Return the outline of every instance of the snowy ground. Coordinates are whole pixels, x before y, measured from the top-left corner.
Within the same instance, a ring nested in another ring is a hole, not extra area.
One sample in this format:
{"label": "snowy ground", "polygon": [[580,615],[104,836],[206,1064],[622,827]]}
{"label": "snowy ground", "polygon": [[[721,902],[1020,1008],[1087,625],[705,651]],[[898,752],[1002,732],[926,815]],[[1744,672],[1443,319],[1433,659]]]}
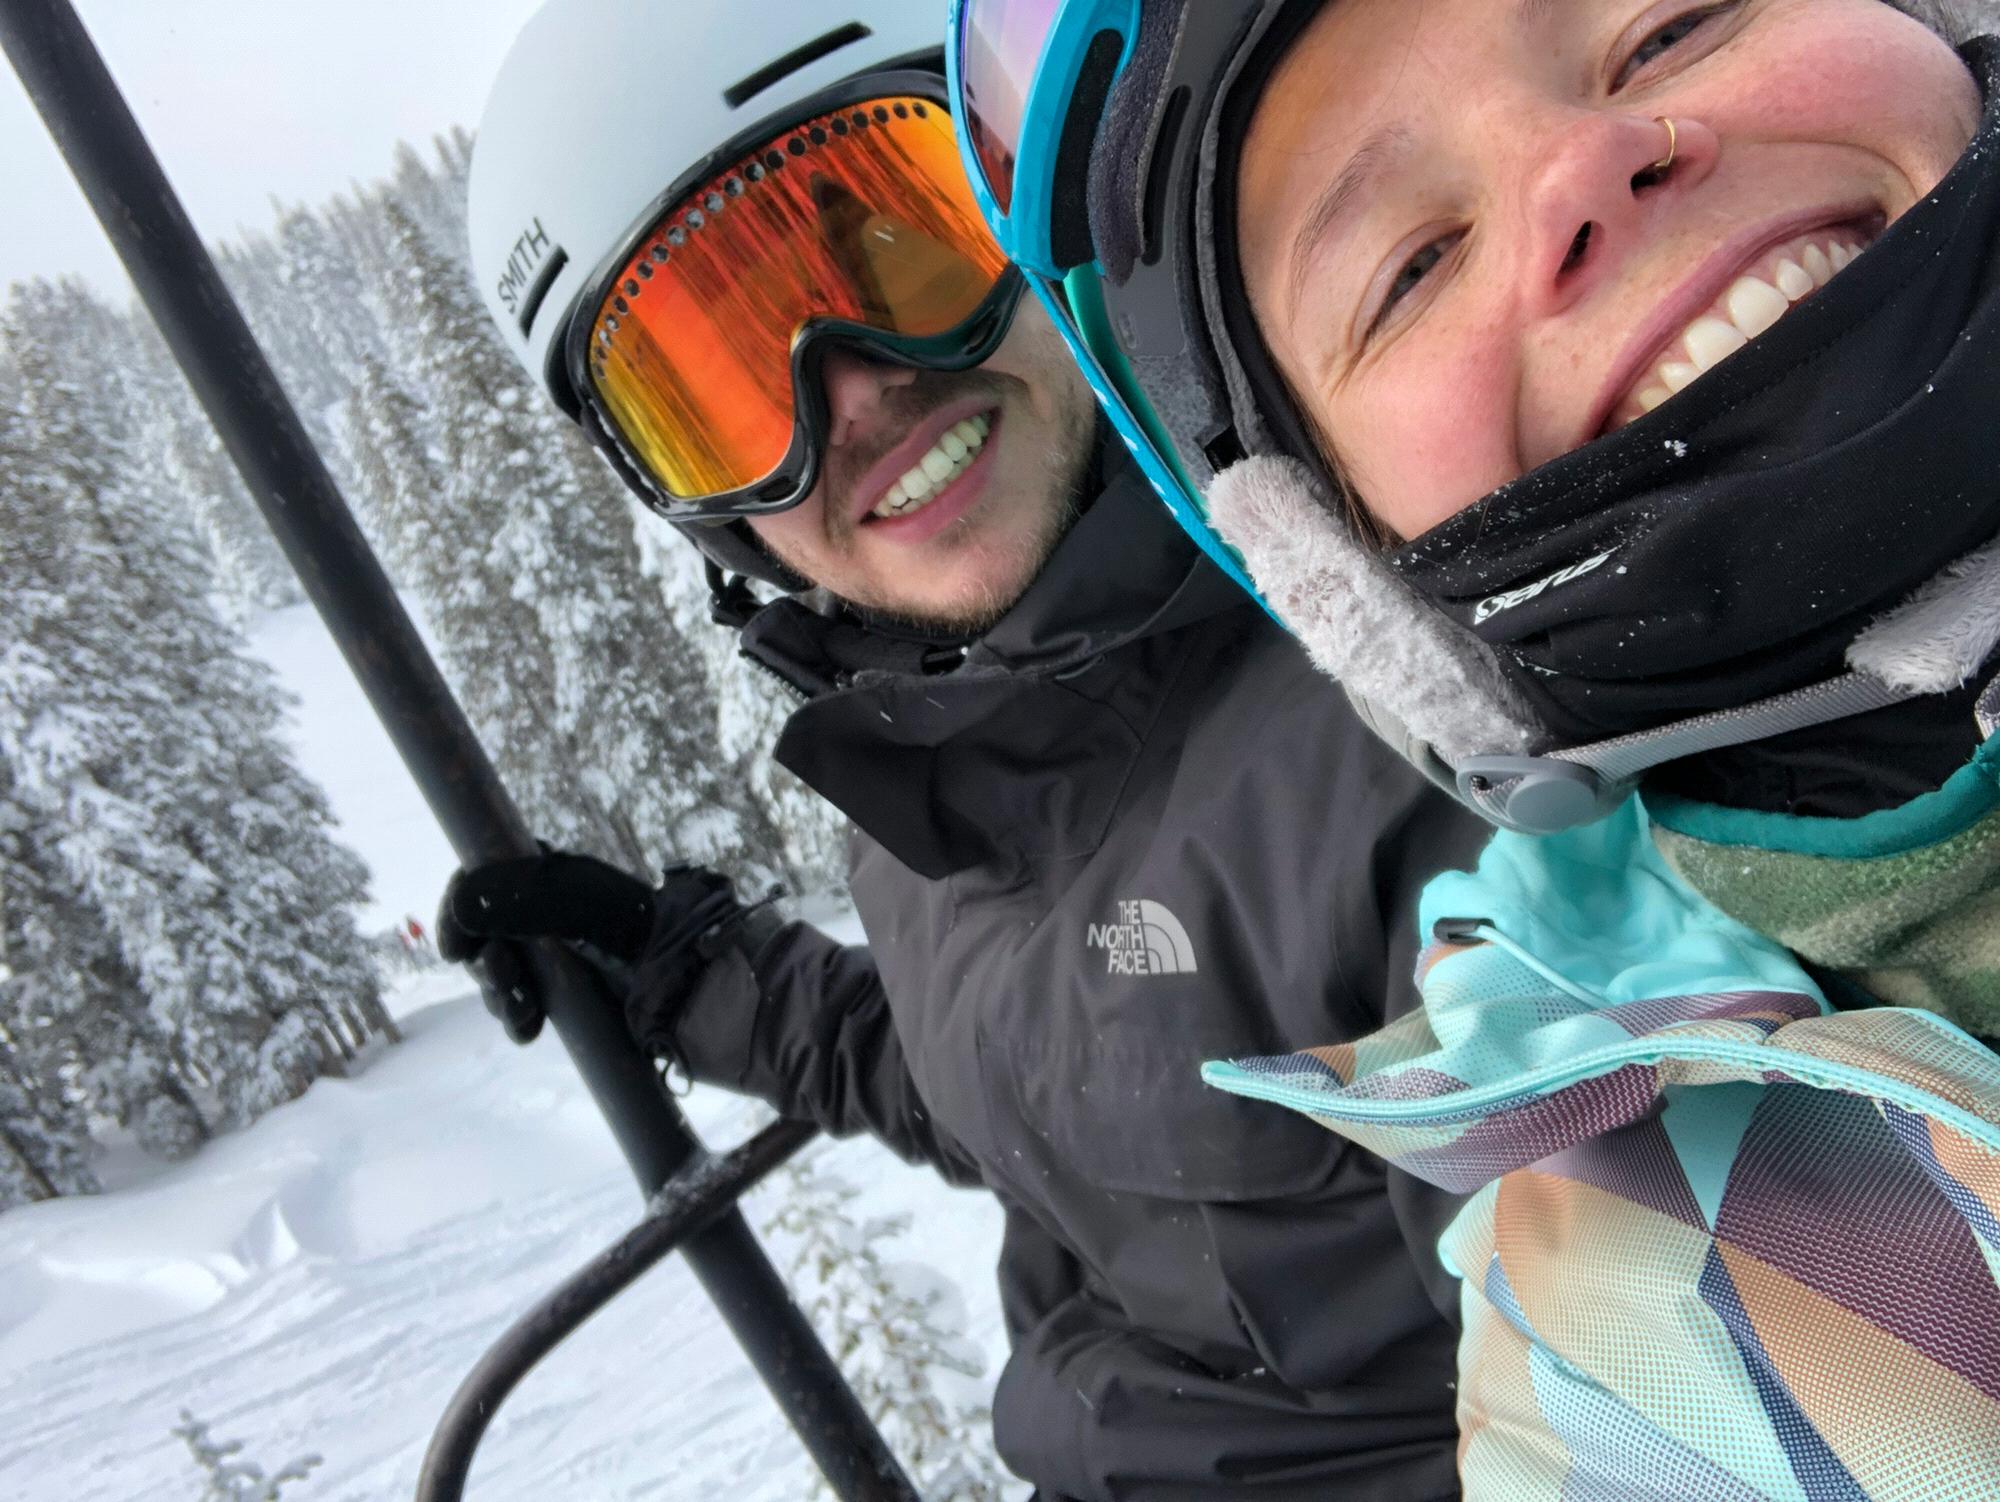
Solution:
{"label": "snowy ground", "polygon": [[[84,1502],[195,1498],[200,1483],[171,1427],[186,1407],[271,1470],[307,1451],[326,1458],[295,1502],[369,1502],[409,1495],[429,1430],[458,1380],[512,1317],[636,1218],[638,1196],[593,1108],[553,1042],[525,1051],[507,1046],[455,974],[420,978],[396,998],[409,1038],[173,1170],[114,1160],[105,1196],[33,1206],[0,1217],[0,1498]],[[515,1395],[487,1440],[468,1495],[475,1499],[718,1499],[783,1502],[807,1496],[812,1475],[773,1406],[684,1266],[668,1262],[554,1356]],[[311,621],[289,611],[267,623],[258,640],[304,702],[300,722],[309,769],[329,786],[349,840],[377,871],[379,914],[426,913],[451,858]],[[1000,1215],[986,1196],[951,1191],[866,1143],[819,1144],[827,1165],[864,1189],[860,1214],[918,1216],[923,1262],[960,1290],[953,1320],[995,1366],[1004,1346],[992,1277]],[[759,1124],[751,1106],[699,1093],[689,1111],[711,1144],[733,1144]],[[892,1260],[915,1252],[915,1238],[882,1247]],[[754,1225],[768,1215],[769,1199],[747,1206]]]}

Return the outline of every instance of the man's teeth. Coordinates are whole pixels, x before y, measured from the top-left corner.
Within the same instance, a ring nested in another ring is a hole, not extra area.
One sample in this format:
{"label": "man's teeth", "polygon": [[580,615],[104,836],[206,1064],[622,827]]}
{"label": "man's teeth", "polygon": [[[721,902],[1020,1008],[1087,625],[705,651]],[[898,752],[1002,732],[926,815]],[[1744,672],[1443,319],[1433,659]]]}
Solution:
{"label": "man's teeth", "polygon": [[991,429],[991,414],[982,414],[963,420],[947,431],[911,470],[890,486],[870,515],[885,519],[909,516],[924,508],[970,467],[982,451]]}
{"label": "man's teeth", "polygon": [[1610,428],[1617,429],[1660,406],[1778,322],[1795,305],[1825,285],[1863,250],[1860,237],[1850,230],[1822,231],[1805,236],[1771,253],[1729,287],[1715,305],[1689,325],[1613,413]]}

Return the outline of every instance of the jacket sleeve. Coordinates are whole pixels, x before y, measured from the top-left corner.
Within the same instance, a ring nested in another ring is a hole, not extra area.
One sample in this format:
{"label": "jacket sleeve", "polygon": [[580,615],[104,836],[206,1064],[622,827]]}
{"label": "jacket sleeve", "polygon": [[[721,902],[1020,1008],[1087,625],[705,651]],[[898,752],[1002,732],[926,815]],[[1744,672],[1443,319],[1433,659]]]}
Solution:
{"label": "jacket sleeve", "polygon": [[1262,1368],[1242,1375],[1217,1372],[1159,1340],[1131,1328],[1088,1294],[1076,1294],[1021,1337],[995,1391],[994,1432],[1003,1460],[1038,1487],[1040,1497],[1088,1502],[1211,1502],[1221,1496],[1279,1499],[1338,1497],[1354,1502],[1445,1502],[1459,1497],[1450,1409],[1410,1412],[1391,1402],[1374,1405],[1364,1389],[1344,1393],[1340,1404],[1318,1405]]}
{"label": "jacket sleeve", "polygon": [[936,1124],[907,1067],[876,966],[866,948],[842,945],[808,924],[780,925],[746,952],[729,948],[712,964],[673,1026],[677,1054],[693,1079],[755,1096],[788,1117],[812,1120],[834,1136],[873,1135],[906,1161],[931,1165],[956,1186],[977,1186],[983,1183],[972,1157]]}
{"label": "jacket sleeve", "polygon": [[[1351,860],[1339,886],[1335,929],[1359,941],[1339,957],[1340,969],[1359,1002],[1337,1036],[1309,1013],[1285,1016],[1281,1034],[1289,1048],[1308,1047],[1369,1035],[1424,1005],[1416,980],[1418,961],[1429,940],[1418,921],[1422,890],[1443,870],[1471,870],[1494,831],[1453,801],[1434,792],[1416,773],[1393,764],[1376,774],[1365,814],[1375,820],[1367,861]],[[1455,1326],[1459,1318],[1460,1282],[1444,1268],[1437,1253],[1439,1240],[1465,1200],[1391,1166],[1383,1184],[1392,1211],[1435,1309]],[[1364,749],[1377,760],[1383,753],[1371,744]]]}

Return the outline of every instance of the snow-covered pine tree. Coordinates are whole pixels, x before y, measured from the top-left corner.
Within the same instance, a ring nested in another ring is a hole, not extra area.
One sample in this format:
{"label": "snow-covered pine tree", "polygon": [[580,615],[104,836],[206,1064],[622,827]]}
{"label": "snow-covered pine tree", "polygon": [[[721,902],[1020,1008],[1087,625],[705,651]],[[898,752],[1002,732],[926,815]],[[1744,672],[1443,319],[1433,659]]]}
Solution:
{"label": "snow-covered pine tree", "polygon": [[98,1187],[89,1165],[91,1146],[81,1114],[72,1104],[42,1088],[0,1024],[0,1212],[18,1205],[70,1194],[92,1193]]}
{"label": "snow-covered pine tree", "polygon": [[77,1113],[73,1126],[81,1134],[91,1116],[127,1128],[144,1151],[173,1161],[190,1155],[209,1137],[204,1117],[174,1069],[170,1045],[147,1012],[140,984],[101,918],[64,873],[47,825],[18,802],[6,764],[0,761],[0,973],[0,1028],[13,1042],[19,1068],[40,1097]]}
{"label": "snow-covered pine tree", "polygon": [[453,681],[493,755],[523,788],[559,784],[541,797],[518,794],[543,833],[641,870],[680,858],[716,865],[754,886],[791,876],[782,835],[740,771],[716,755],[717,710],[700,652],[660,608],[639,569],[627,502],[575,429],[548,406],[497,339],[463,272],[440,254],[412,216],[392,202],[386,208],[403,280],[390,302],[406,312],[396,347],[408,383],[401,400],[380,390],[362,394],[347,432],[356,437],[397,424],[407,429],[390,472],[394,514],[382,517],[383,538],[430,615]]}
{"label": "snow-covered pine tree", "polygon": [[391,175],[384,185],[388,201],[395,203],[433,248],[452,266],[463,267],[470,265],[470,243],[466,224],[465,195],[470,162],[469,135],[460,130],[433,140],[438,162],[434,169],[408,141],[399,141],[394,149]]}
{"label": "snow-covered pine tree", "polygon": [[65,872],[113,933],[189,1083],[214,1088],[225,1120],[238,1122],[298,1093],[372,1033],[393,1031],[352,915],[366,885],[360,862],[331,839],[325,799],[297,770],[277,735],[282,702],[267,670],[244,655],[238,637],[214,614],[207,560],[181,508],[134,440],[138,427],[125,389],[91,362],[95,351],[119,347],[112,316],[76,285],[17,287],[3,330],[21,375],[23,462],[12,471],[0,526],[0,745],[22,803],[50,825]]}
{"label": "snow-covered pine tree", "polygon": [[941,1502],[997,1502],[1004,1494],[1004,1475],[993,1450],[987,1410],[955,1400],[940,1385],[942,1373],[978,1379],[985,1368],[979,1354],[942,1322],[951,1297],[947,1284],[927,1268],[884,1260],[881,1247],[909,1232],[909,1216],[859,1222],[851,1211],[859,1191],[807,1157],[789,1164],[768,1188],[778,1205],[761,1229],[789,1250],[786,1267],[795,1295],[841,1367],[857,1397],[925,1497]]}
{"label": "snow-covered pine tree", "polygon": [[275,239],[281,278],[289,293],[288,322],[302,326],[319,355],[319,377],[329,401],[325,415],[329,433],[338,421],[346,395],[358,385],[365,359],[385,355],[385,349],[350,248],[342,245],[322,213],[298,206],[285,212],[278,225]]}
{"label": "snow-covered pine tree", "polygon": [[380,345],[381,325],[374,315],[373,291],[385,283],[392,254],[386,226],[382,217],[379,190],[355,183],[346,194],[336,195],[325,207],[328,228],[338,247],[338,251],[350,264],[368,303],[370,320],[378,336],[376,343]]}
{"label": "snow-covered pine tree", "polygon": [[471,566],[465,553],[479,549],[479,529],[493,520],[474,507],[469,515],[447,511],[447,486],[436,436],[437,423],[388,367],[370,359],[341,426],[362,498],[361,519],[384,563],[415,597],[449,681],[508,789],[540,836],[558,846],[588,850],[642,869],[643,855],[624,827],[579,793],[573,747],[565,742],[548,709],[548,683],[554,674],[531,611],[488,568]]}
{"label": "snow-covered pine tree", "polygon": [[[54,1195],[95,1191],[89,1120],[98,1084],[88,1078],[78,1039],[101,1005],[140,1005],[129,975],[96,914],[49,878],[45,853],[39,847],[40,822],[19,803],[7,761],[0,756],[0,1207]],[[19,394],[10,361],[4,379],[0,381],[0,475],[18,474],[23,463],[20,426],[10,402]],[[7,671],[6,653],[0,649],[0,672]]]}
{"label": "snow-covered pine tree", "polygon": [[189,513],[212,558],[216,582],[234,620],[301,602],[305,598],[296,576],[151,320],[133,313],[122,318],[129,361],[126,377],[144,422],[138,441],[159,469],[164,489],[183,498]]}
{"label": "snow-covered pine tree", "polygon": [[[97,1186],[89,1165],[91,1150],[86,1115],[61,1072],[50,1026],[38,1013],[37,993],[46,981],[45,958],[31,942],[46,920],[35,893],[10,860],[6,843],[0,841],[0,1209],[60,1195],[93,1192]],[[0,819],[9,814],[4,785],[0,785]]]}
{"label": "snow-covered pine tree", "polygon": [[[332,364],[314,338],[313,331],[286,280],[282,250],[270,237],[252,234],[236,244],[220,246],[214,252],[215,262],[315,445],[324,453],[331,447],[333,415],[344,392]],[[274,211],[285,213],[283,206],[274,202]]]}
{"label": "snow-covered pine tree", "polygon": [[770,751],[799,701],[792,689],[741,656],[735,634],[714,625],[709,616],[710,592],[700,554],[667,523],[648,511],[635,498],[630,501],[643,572],[653,581],[672,621],[687,641],[696,646],[717,712],[713,735],[720,766],[732,768],[731,776],[750,788],[782,837],[788,863],[801,895],[845,892],[849,826],[839,811],[771,759]]}

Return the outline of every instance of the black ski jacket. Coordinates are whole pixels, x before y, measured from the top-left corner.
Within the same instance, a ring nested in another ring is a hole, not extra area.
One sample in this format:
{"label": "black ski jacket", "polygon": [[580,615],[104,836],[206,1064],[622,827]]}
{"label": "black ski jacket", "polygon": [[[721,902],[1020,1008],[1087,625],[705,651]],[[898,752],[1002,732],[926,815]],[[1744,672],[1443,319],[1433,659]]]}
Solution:
{"label": "black ski jacket", "polygon": [[778,757],[857,825],[851,888],[870,946],[847,949],[802,924],[714,968],[678,1023],[677,1044],[694,1077],[750,1093],[838,1134],[865,1132],[960,1184],[991,1188],[1007,1211],[1000,1279],[1014,1349],[994,1397],[994,1431],[1002,1456],[1048,1498],[1186,1499],[1237,1496],[1419,1502],[1455,1497],[1454,1292],[1431,1248],[1456,1203],[1294,1114],[1209,1091],[1197,1077],[1204,1059],[1278,1052],[1368,1033],[1414,1002],[1414,896],[1430,874],[1474,856],[1485,831],[1373,738],[1290,638],[1198,554],[1120,456],[1115,476],[1013,611],[968,650],[896,639],[781,601],[750,623],[744,647],[812,696],[785,727]]}

